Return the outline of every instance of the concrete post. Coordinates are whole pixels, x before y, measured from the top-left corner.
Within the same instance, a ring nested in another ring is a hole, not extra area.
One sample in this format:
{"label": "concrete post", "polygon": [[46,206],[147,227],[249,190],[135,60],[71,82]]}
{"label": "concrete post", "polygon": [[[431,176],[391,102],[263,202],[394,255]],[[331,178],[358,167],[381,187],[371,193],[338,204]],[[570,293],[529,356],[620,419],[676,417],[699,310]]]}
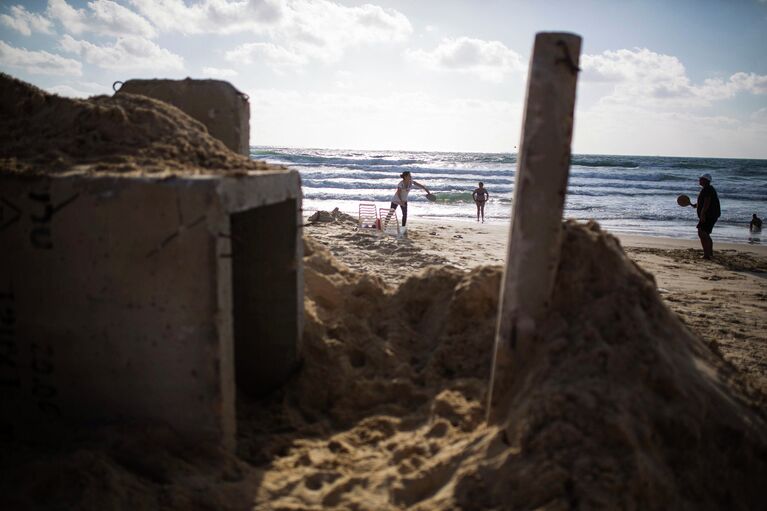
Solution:
{"label": "concrete post", "polygon": [[578,35],[564,33],[537,33],[530,66],[522,136],[518,158],[509,246],[502,287],[488,406],[488,420],[493,424],[504,418],[508,408],[506,398],[510,395],[514,377],[514,366],[520,366],[534,338],[537,323],[546,312],[554,283],[559,257],[562,215],[570,161],[575,95],[581,39]]}

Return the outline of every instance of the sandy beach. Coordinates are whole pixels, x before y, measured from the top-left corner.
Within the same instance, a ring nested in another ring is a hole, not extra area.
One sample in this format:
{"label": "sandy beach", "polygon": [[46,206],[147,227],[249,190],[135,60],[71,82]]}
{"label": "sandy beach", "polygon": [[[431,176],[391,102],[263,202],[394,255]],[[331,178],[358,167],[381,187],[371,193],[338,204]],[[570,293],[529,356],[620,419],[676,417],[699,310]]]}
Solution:
{"label": "sandy beach", "polygon": [[[715,243],[715,256],[713,261],[700,260],[701,250],[699,241],[674,238],[661,238],[630,235],[616,235],[629,256],[654,277],[664,302],[698,335],[713,348],[720,350],[727,361],[749,376],[750,384],[767,395],[767,246],[729,243]],[[343,215],[333,222],[315,222],[307,225],[305,233],[329,248],[331,253],[353,270],[381,276],[391,285],[398,285],[419,269],[432,265],[444,265],[466,271],[485,265],[504,265],[510,225],[453,221],[449,223],[418,219],[409,220],[406,238],[387,235],[377,235],[368,230],[357,231],[352,217]]]}
{"label": "sandy beach", "polygon": [[[765,358],[765,253],[758,248],[724,247],[713,261],[700,264],[698,250],[672,240],[630,239],[620,242],[593,224],[566,223],[550,318],[539,329],[546,340],[521,368],[508,417],[500,428],[484,423],[485,404],[507,232],[505,226],[411,222],[406,239],[357,231],[353,217],[324,214],[329,221],[306,225],[306,367],[273,404],[271,420],[279,416],[289,432],[276,436],[258,428],[248,430],[240,456],[253,462],[271,460],[260,478],[255,509],[565,509],[580,505],[590,508],[678,508],[694,501],[697,508],[746,508],[764,493],[751,483],[765,471],[758,458],[764,450]],[[689,467],[672,477],[668,466]],[[721,481],[721,466],[727,466],[727,481]]]}
{"label": "sandy beach", "polygon": [[[357,229],[356,217],[322,211],[302,222],[303,236],[294,230],[296,254],[287,263],[302,286],[300,360],[285,382],[261,396],[236,389],[236,450],[191,438],[162,422],[116,416],[100,423],[52,423],[52,432],[30,442],[6,442],[0,462],[0,508],[5,509],[351,510],[622,509],[756,509],[766,500],[763,484],[767,467],[767,256],[763,246],[715,245],[715,259],[702,262],[695,242],[612,236],[593,222],[563,221],[558,264],[545,316],[536,319],[534,341],[516,351],[498,420],[486,422],[486,407],[508,234],[507,225],[424,222],[415,210],[404,238]],[[6,149],[0,170],[13,174],[54,174],[75,168],[92,173],[225,175],[232,178],[270,168],[229,151],[178,109],[141,97],[64,101],[5,77],[11,121],[20,138]],[[74,144],[62,120],[84,119],[76,127],[130,138]],[[145,133],[123,129],[130,123],[156,128]],[[189,397],[187,387],[174,387],[174,400]],[[259,243],[268,244],[260,230],[245,233]],[[181,290],[167,302],[182,301],[194,293]],[[154,339],[169,344],[177,332],[171,331]],[[4,325],[13,324],[13,312],[4,308]],[[177,155],[180,144],[200,150]],[[62,136],[51,140],[40,127]],[[274,289],[272,277],[260,291]],[[177,344],[179,356],[189,347]]]}

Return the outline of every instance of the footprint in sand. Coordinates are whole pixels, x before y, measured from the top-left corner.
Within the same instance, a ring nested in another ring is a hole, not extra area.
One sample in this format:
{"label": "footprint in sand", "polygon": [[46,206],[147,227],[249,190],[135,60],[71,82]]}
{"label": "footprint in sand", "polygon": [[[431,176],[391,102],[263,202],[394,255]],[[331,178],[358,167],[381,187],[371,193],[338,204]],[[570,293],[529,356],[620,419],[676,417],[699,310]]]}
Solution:
{"label": "footprint in sand", "polygon": [[317,472],[308,477],[304,481],[304,485],[309,489],[315,491],[319,490],[324,484],[332,483],[342,475],[340,473],[332,471],[320,471],[322,472]]}

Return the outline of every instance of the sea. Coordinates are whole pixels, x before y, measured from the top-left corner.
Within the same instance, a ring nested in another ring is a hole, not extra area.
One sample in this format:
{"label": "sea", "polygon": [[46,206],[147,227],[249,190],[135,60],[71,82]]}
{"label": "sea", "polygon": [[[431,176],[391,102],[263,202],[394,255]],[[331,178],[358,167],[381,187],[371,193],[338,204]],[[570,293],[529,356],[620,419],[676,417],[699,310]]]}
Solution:
{"label": "sea", "polygon": [[[767,160],[646,156],[594,155],[572,155],[564,216],[581,220],[594,219],[610,232],[647,236],[697,239],[695,210],[691,207],[680,207],[676,201],[678,195],[686,193],[695,203],[699,190],[698,177],[709,172],[720,199],[722,214],[712,233],[714,241],[757,244],[767,243],[767,235],[754,235],[749,232],[749,223],[754,213],[764,219],[767,214]],[[491,195],[485,209],[485,222],[509,224],[511,216],[517,157],[514,153],[489,153],[386,151],[251,147],[251,158],[288,166],[300,172],[304,197],[303,208],[306,215],[318,210],[330,211],[337,208],[356,217],[360,203],[375,203],[379,208],[388,207],[402,172],[410,170],[414,179],[427,187],[437,198],[436,202],[427,202],[424,192],[416,188],[410,193],[408,219],[476,222],[476,208],[472,199],[472,192],[481,180]]]}

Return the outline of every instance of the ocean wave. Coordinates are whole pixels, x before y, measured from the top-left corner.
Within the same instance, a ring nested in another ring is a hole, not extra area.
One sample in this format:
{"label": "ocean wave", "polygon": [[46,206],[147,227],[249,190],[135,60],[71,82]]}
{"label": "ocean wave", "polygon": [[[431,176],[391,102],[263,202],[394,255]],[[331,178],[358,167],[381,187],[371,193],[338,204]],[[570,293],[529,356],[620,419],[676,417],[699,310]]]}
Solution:
{"label": "ocean wave", "polygon": [[[324,156],[300,154],[272,153],[267,153],[266,156],[274,156],[290,165],[317,166],[334,166],[358,168],[393,167],[414,165],[426,162],[423,160],[409,158],[399,159],[378,158],[374,157],[363,158],[336,156]],[[252,157],[259,157],[264,153],[256,153],[255,155],[251,154]]]}
{"label": "ocean wave", "polygon": [[651,182],[670,181],[691,182],[691,179],[687,176],[658,172],[649,171],[645,173],[632,173],[622,172],[618,174],[612,174],[607,175],[603,172],[596,172],[582,171],[578,170],[571,173],[571,178],[576,179],[596,179],[605,180],[628,181],[644,181]]}
{"label": "ocean wave", "polygon": [[437,203],[454,203],[473,202],[472,194],[474,190],[466,192],[461,191],[441,192],[439,193],[435,192],[437,199]]}
{"label": "ocean wave", "polygon": [[[725,159],[587,155],[575,155],[572,160],[565,206],[567,216],[584,219],[593,218],[640,232],[660,234],[675,229],[679,232],[694,232],[696,217],[694,209],[677,207],[675,198],[682,192],[695,200],[698,193],[697,174],[711,171],[722,205],[722,217],[717,225],[743,227],[753,214],[767,215],[767,160],[729,160]],[[461,218],[471,217],[475,210],[471,194],[478,181],[483,181],[492,196],[486,210],[486,217],[510,218],[515,179],[516,155],[505,153],[497,154],[375,151],[306,150],[265,148],[251,152],[252,156],[282,163],[299,171],[302,179],[305,204],[330,209],[340,204],[356,211],[359,202],[375,202],[383,207],[389,204],[402,171],[410,170],[416,179],[438,195],[437,203],[427,203],[422,190],[413,190],[410,196],[417,214]]]}
{"label": "ocean wave", "polygon": [[686,162],[680,162],[668,165],[669,168],[680,169],[693,169],[716,170],[726,168],[719,164],[710,163]]}
{"label": "ocean wave", "polygon": [[571,159],[571,166],[591,167],[634,168],[639,168],[639,164],[635,160],[604,157],[574,156]]}

